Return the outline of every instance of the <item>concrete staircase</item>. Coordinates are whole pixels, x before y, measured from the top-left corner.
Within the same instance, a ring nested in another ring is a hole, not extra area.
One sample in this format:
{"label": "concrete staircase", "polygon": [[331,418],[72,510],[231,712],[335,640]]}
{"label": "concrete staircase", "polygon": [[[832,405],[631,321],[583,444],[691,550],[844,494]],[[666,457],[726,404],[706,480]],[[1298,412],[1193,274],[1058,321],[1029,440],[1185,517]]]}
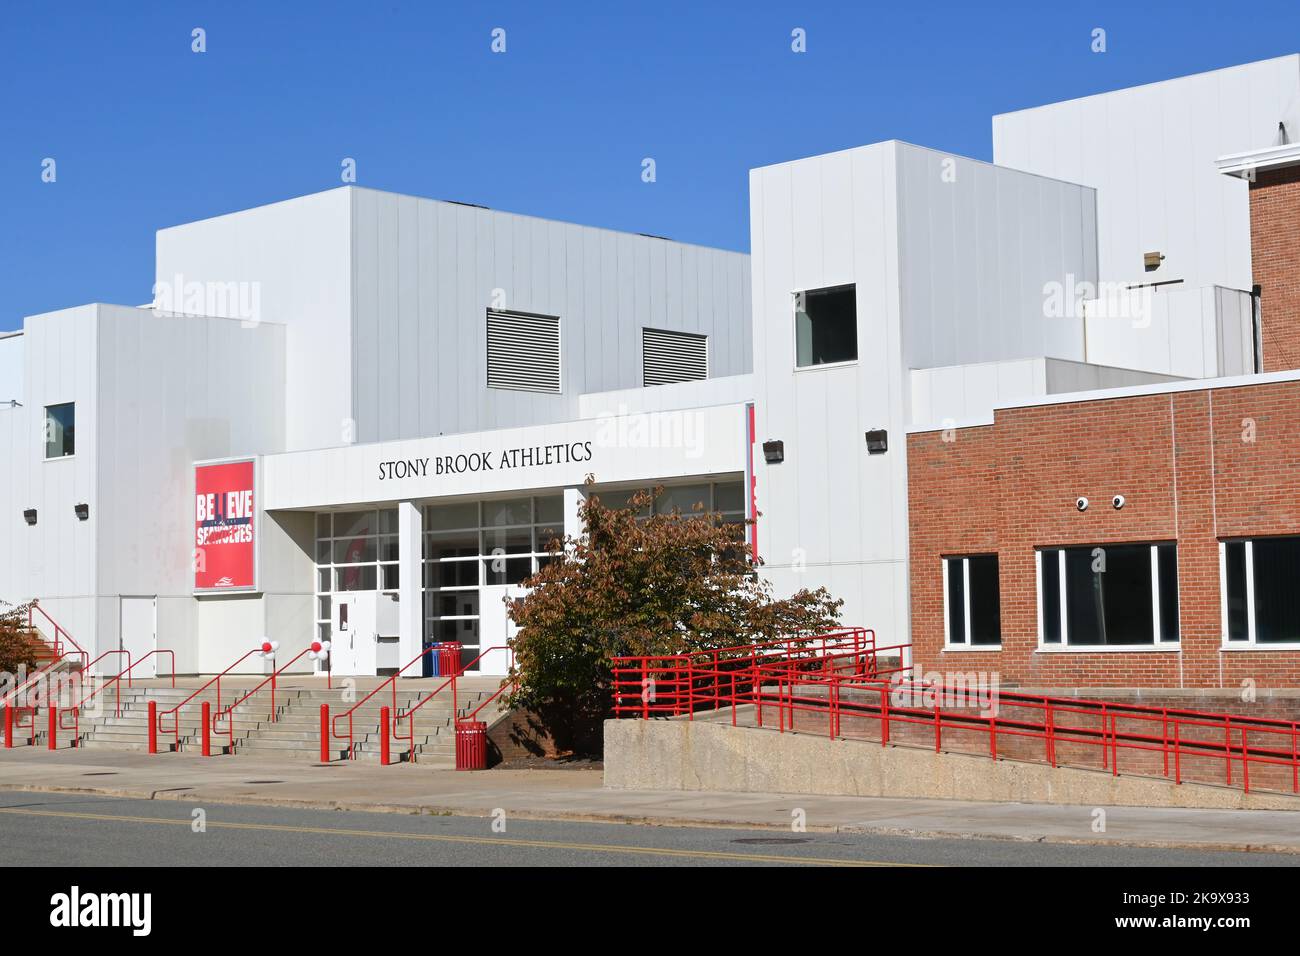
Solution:
{"label": "concrete staircase", "polygon": [[[314,760],[320,759],[320,705],[329,704],[331,720],[351,708],[355,702],[344,701],[340,689],[280,687],[276,690],[274,714],[269,687],[258,691],[236,710],[233,728],[234,753]],[[148,751],[148,701],[154,700],[161,715],[190,697],[193,688],[121,687],[120,715],[113,689],[108,690],[80,715],[78,744],[87,748]],[[431,765],[450,765],[454,762],[455,744],[451,695],[446,689],[415,712],[414,760]],[[179,740],[172,732],[172,718],[165,718],[157,739],[159,752],[177,749],[188,752],[201,751],[201,704],[208,700],[217,713],[215,689],[207,689],[185,704],[179,716]],[[393,706],[393,692],[386,688],[364,703],[352,719],[352,747],[354,759],[377,762],[380,758],[380,706]],[[458,707],[461,717],[476,708],[499,688],[500,678],[468,676],[458,681]],[[396,696],[397,711],[403,713],[429,693],[430,687],[404,688],[399,681]],[[231,751],[231,736],[224,721],[217,722],[211,734],[211,754],[225,754]],[[342,738],[331,737],[331,760],[347,758],[347,721],[337,722]],[[410,740],[394,738],[389,751],[393,761],[406,761],[412,749]],[[225,708],[247,691],[224,688],[221,704]],[[500,711],[497,699],[478,716],[490,724]],[[72,730],[60,730],[59,748],[71,746]],[[37,743],[44,747],[44,714],[37,722]],[[402,720],[400,732],[409,733],[409,723]]]}
{"label": "concrete staircase", "polygon": [[[274,755],[318,760],[320,755],[320,705],[329,704],[331,722],[342,736],[331,736],[330,759],[347,758],[347,720],[334,721],[355,703],[342,701],[338,690],[315,689],[302,691],[281,712],[275,721],[265,720],[238,747],[239,752]],[[451,694],[445,689],[415,713],[414,757],[418,763],[449,764],[454,762],[455,746]],[[364,703],[352,717],[352,745],[354,759],[377,762],[380,758],[380,706],[393,707],[393,692],[386,688]],[[499,687],[499,678],[470,676],[458,681],[457,704],[461,716],[475,709]],[[396,694],[397,712],[404,713],[429,693],[430,688],[404,689],[399,681]],[[406,761],[412,749],[411,740],[393,738],[389,753],[393,761]],[[478,717],[491,723],[498,711],[494,702]],[[410,724],[403,720],[399,729],[402,734],[410,733]]]}
{"label": "concrete staircase", "polygon": [[[189,688],[125,687],[121,689],[121,711],[119,716],[114,690],[104,691],[102,705],[97,697],[81,715],[79,745],[87,748],[147,751],[148,735],[148,701],[156,701],[158,713],[163,714],[187,699],[195,691]],[[159,752],[175,749],[197,752],[201,750],[201,711],[204,700],[210,703],[213,714],[217,713],[216,690],[210,688],[201,692],[185,705],[179,715],[178,737],[172,733],[172,717],[163,718],[158,736]],[[234,720],[233,735],[235,750],[239,749],[259,727],[271,721],[271,691],[266,688],[257,692],[237,708]],[[215,721],[211,737],[211,753],[220,754],[230,752],[231,738],[224,721]],[[281,688],[276,691],[275,704],[277,712],[285,710],[302,691]],[[245,691],[224,689],[220,703],[224,709],[240,698]],[[72,736],[65,730],[61,736]]]}

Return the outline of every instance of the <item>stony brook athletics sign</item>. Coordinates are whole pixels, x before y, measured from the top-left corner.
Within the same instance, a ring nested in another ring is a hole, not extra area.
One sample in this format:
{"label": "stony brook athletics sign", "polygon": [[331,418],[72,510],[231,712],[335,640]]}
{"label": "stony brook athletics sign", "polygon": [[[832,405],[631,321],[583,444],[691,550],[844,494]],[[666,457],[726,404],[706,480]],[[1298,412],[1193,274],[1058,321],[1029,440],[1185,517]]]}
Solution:
{"label": "stony brook athletics sign", "polygon": [[221,591],[256,590],[257,584],[256,534],[256,461],[247,460],[195,465],[193,562],[195,591]]}

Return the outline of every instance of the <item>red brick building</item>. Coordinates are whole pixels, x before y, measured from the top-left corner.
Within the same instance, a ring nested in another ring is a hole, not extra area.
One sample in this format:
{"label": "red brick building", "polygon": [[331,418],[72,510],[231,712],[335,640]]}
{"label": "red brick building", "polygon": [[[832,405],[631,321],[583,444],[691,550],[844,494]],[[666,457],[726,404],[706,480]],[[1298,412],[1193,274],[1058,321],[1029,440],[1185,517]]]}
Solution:
{"label": "red brick building", "polygon": [[910,568],[915,662],[923,671],[997,671],[1004,681],[1041,686],[1239,687],[1248,678],[1261,687],[1300,686],[1300,536],[1300,508],[1300,373],[1288,373],[1142,387],[996,409],[992,425],[919,432],[909,435]]}
{"label": "red brick building", "polygon": [[991,424],[913,432],[908,439],[911,611],[914,663],[923,671],[996,671],[1005,682],[1050,687],[1240,688],[1252,680],[1257,688],[1300,688],[1300,370],[1300,292],[1300,145],[1283,145],[1220,160],[1220,170],[1249,182],[1252,258],[1263,374],[1125,388],[1036,399],[995,408]]}

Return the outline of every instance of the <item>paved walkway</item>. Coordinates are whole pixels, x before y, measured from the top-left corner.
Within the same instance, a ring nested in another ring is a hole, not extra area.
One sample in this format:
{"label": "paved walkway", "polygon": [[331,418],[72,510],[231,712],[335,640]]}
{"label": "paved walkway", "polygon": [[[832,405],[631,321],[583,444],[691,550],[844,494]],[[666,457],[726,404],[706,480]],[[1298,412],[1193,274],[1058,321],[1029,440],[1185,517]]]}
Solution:
{"label": "paved walkway", "polygon": [[1075,843],[1098,843],[1300,853],[1300,811],[1226,811],[1106,807],[1104,832],[1096,832],[1096,807],[745,793],[604,790],[600,771],[555,769],[459,772],[416,765],[381,766],[352,761],[323,765],[302,760],[223,757],[88,750],[43,751],[19,748],[0,751],[0,789],[91,793],[132,797],[374,811],[486,816],[499,809],[519,819],[612,821],[644,824],[790,828],[796,811],[801,811],[809,831],[857,832]]}

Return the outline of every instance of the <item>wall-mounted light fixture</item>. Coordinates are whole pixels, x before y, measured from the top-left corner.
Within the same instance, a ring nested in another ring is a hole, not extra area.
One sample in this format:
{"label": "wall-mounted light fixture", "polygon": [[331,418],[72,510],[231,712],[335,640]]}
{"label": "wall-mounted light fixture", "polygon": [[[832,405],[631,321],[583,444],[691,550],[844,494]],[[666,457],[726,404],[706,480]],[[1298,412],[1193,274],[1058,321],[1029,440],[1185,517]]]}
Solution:
{"label": "wall-mounted light fixture", "polygon": [[37,524],[37,509],[26,509],[23,513],[24,519],[28,526],[33,526]]}
{"label": "wall-mounted light fixture", "polygon": [[780,463],[784,461],[784,443],[780,440],[772,440],[763,442],[762,447],[765,461],[770,464]]}
{"label": "wall-mounted light fixture", "polygon": [[876,429],[865,432],[866,443],[869,454],[882,454],[886,452],[888,447],[887,432],[885,429]]}
{"label": "wall-mounted light fixture", "polygon": [[84,521],[88,520],[89,514],[89,507],[87,503],[81,503],[74,506],[74,510],[76,515],[79,520]]}
{"label": "wall-mounted light fixture", "polygon": [[1157,251],[1143,253],[1143,257],[1145,270],[1149,272],[1158,269],[1165,257],[1161,252]]}

